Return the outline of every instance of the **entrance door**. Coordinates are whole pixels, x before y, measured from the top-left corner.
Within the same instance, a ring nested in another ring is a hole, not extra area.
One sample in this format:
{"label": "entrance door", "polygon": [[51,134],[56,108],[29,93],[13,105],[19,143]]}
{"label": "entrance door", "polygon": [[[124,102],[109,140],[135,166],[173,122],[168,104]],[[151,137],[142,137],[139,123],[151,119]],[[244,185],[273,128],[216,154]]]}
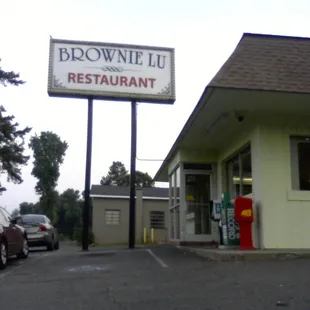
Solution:
{"label": "entrance door", "polygon": [[209,202],[211,199],[211,175],[203,173],[185,173],[185,193],[186,209],[185,220],[186,226],[186,237],[187,241],[198,241],[200,242],[207,241],[205,242],[212,241],[212,224],[210,216],[210,209]]}

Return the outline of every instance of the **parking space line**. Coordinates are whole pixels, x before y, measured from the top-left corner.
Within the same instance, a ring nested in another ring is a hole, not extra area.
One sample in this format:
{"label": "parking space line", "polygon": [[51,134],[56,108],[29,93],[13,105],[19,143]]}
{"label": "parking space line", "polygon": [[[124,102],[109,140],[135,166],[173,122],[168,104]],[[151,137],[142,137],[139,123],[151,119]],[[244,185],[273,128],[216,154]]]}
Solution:
{"label": "parking space line", "polygon": [[168,268],[169,266],[160,258],[150,249],[146,249],[147,252],[158,262],[160,266],[164,268]]}
{"label": "parking space line", "polygon": [[26,264],[30,264],[38,260],[47,256],[49,255],[47,254],[45,254],[41,256],[35,258],[29,262],[25,261],[20,263],[19,265],[12,269],[2,274],[0,274],[0,280],[4,278],[6,276],[13,273],[15,271],[21,267]]}

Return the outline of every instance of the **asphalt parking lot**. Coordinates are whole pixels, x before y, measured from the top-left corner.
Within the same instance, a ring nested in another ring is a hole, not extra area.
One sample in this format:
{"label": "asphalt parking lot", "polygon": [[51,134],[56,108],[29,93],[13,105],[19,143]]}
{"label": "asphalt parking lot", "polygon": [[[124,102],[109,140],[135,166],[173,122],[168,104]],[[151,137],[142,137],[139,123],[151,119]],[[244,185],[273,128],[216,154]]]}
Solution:
{"label": "asphalt parking lot", "polygon": [[309,276],[310,260],[286,261],[222,263],[210,262],[166,245],[132,250],[117,248],[91,251],[83,254],[74,246],[62,245],[60,250],[53,252],[39,251],[31,252],[29,258],[25,261],[12,260],[8,268],[0,273],[0,309],[11,310],[31,310],[112,309],[137,309],[182,309],[209,310],[221,309],[225,310],[276,309],[283,307],[290,309],[310,309]]}

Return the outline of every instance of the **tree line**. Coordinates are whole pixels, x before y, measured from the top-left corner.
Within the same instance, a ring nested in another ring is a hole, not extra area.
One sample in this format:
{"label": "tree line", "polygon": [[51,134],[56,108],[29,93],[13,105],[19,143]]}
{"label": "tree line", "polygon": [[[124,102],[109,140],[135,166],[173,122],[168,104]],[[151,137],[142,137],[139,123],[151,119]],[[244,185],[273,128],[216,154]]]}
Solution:
{"label": "tree line", "polygon": [[56,225],[60,234],[69,239],[75,239],[75,234],[82,226],[83,200],[79,191],[68,187],[68,189],[60,194],[56,189],[53,193],[52,202],[47,206],[51,209],[46,209],[45,199],[43,202],[41,199],[35,203],[23,202],[19,205],[19,208],[14,209],[12,213],[12,217],[25,214],[44,214],[50,218],[54,225]]}
{"label": "tree line", "polygon": [[[64,160],[69,145],[56,134],[50,131],[44,131],[39,134],[35,134],[31,136],[28,144],[28,148],[32,151],[33,157],[33,168],[31,173],[37,180],[35,187],[35,191],[39,198],[36,203],[22,202],[19,207],[13,211],[12,215],[36,213],[44,214],[49,217],[52,222],[57,225],[60,233],[70,238],[74,238],[74,232],[81,227],[82,223],[83,193],[77,190],[69,188],[60,194],[57,190],[57,183],[60,176],[60,167]],[[33,130],[30,127],[20,128],[13,115],[8,115],[6,110],[3,105],[0,105],[0,175],[6,175],[8,181],[20,185],[23,181],[21,169],[28,163],[30,156],[25,154],[27,152],[27,146],[25,142],[27,136]],[[130,182],[130,175],[124,164],[119,161],[114,161],[110,167],[108,173],[100,179],[100,185],[121,186],[129,186]],[[13,71],[3,71],[0,65],[0,85],[4,87],[10,86],[18,86],[22,85],[26,82],[20,79],[20,74]],[[136,187],[153,187],[154,183],[151,177],[146,173],[140,171],[136,171]],[[7,189],[0,184],[0,194]]]}

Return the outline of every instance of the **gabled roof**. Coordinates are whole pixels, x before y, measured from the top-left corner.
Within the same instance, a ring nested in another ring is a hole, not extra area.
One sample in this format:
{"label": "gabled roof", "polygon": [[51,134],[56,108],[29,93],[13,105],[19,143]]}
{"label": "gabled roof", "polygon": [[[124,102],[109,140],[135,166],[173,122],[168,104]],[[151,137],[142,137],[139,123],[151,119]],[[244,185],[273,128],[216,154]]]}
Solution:
{"label": "gabled roof", "polygon": [[208,85],[214,87],[235,88],[242,89],[293,92],[310,93],[310,39],[307,38],[244,33],[235,50]]}
{"label": "gabled roof", "polygon": [[[128,187],[108,186],[96,185],[92,185],[91,192],[91,196],[96,197],[111,197],[109,198],[116,197],[114,198],[121,197],[129,197],[130,192],[130,188]],[[150,187],[152,188],[141,188],[142,192],[142,195],[145,199],[150,198],[169,198],[169,188]],[[138,187],[137,190],[139,189]]]}
{"label": "gabled roof", "polygon": [[166,170],[169,163],[178,149],[181,142],[193,123],[200,110],[204,107],[211,95],[213,89],[229,88],[239,90],[256,90],[299,93],[310,93],[310,38],[284,36],[260,34],[244,33],[240,41],[231,55],[206,87],[200,99],[176,140],[154,178],[155,181],[159,179],[162,172]]}

